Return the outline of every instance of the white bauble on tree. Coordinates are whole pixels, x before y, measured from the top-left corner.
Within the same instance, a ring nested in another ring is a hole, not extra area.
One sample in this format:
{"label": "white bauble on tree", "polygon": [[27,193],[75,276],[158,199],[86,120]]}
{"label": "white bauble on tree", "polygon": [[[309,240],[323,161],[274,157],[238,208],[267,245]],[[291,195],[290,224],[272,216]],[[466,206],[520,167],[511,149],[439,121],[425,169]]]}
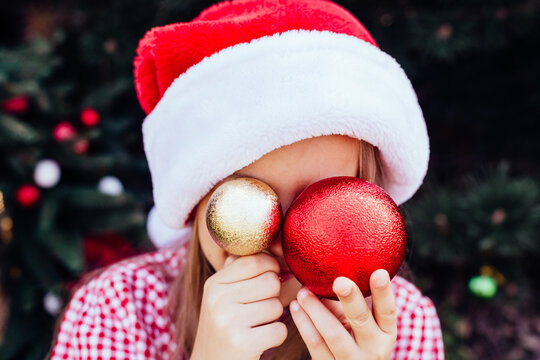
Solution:
{"label": "white bauble on tree", "polygon": [[44,296],[43,300],[43,304],[44,308],[50,315],[55,316],[59,314],[62,308],[63,304],[63,303],[60,297],[55,294],[51,292],[49,292]]}
{"label": "white bauble on tree", "polygon": [[38,162],[34,170],[34,174],[33,175],[35,183],[39,186],[43,188],[50,188],[55,186],[59,182],[61,175],[61,170],[59,164],[55,160],[49,159],[43,159]]}
{"label": "white bauble on tree", "polygon": [[99,191],[105,194],[113,196],[117,196],[122,194],[124,190],[124,189],[123,185],[119,179],[113,176],[105,176],[99,181],[98,186]]}

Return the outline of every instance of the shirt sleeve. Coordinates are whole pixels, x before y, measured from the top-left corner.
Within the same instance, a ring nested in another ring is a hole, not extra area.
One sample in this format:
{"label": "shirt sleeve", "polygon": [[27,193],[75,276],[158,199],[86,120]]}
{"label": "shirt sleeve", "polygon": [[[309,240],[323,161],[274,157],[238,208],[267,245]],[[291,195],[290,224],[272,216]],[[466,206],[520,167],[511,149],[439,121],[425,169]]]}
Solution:
{"label": "shirt sleeve", "polygon": [[440,322],[433,302],[427,297],[423,296],[418,289],[411,284],[402,279],[404,283],[394,288],[398,313],[397,319],[398,333],[391,360],[444,360],[444,350]]}
{"label": "shirt sleeve", "polygon": [[68,359],[131,359],[142,358],[138,352],[135,340],[141,336],[140,324],[128,315],[125,308],[129,301],[122,290],[111,280],[106,277],[95,279],[80,288],[76,291],[65,312],[51,356],[51,360]]}
{"label": "shirt sleeve", "polygon": [[152,253],[148,253],[114,264],[81,287],[75,292],[63,315],[51,352],[51,360],[68,359],[100,360],[167,359],[176,349],[175,341],[171,341],[175,326],[167,309],[169,284],[177,277],[184,266],[187,250],[187,244],[177,248],[169,248]]}

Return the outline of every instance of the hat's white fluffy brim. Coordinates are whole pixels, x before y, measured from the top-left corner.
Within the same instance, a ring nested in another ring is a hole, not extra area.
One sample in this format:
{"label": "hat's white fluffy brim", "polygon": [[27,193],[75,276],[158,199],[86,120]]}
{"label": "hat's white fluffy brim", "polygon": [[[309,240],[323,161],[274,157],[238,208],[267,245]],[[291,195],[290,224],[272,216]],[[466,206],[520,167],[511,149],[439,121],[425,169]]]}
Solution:
{"label": "hat's white fluffy brim", "polygon": [[148,115],[143,124],[144,146],[152,177],[155,203],[160,216],[167,225],[177,228],[184,226],[190,212],[199,201],[216,183],[274,149],[311,137],[333,134],[341,134],[364,140],[379,148],[383,166],[384,182],[383,187],[398,204],[408,200],[420,186],[427,170],[429,154],[429,141],[423,116],[414,89],[401,67],[393,58],[376,47],[356,37],[324,31],[293,30],[227,48],[206,58],[175,79],[153,111]]}

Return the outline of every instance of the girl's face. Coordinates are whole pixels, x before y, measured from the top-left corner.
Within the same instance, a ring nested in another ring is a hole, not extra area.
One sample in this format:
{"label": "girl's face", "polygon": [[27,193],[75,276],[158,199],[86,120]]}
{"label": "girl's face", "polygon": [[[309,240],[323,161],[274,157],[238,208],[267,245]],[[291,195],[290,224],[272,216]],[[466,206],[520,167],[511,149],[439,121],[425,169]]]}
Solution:
{"label": "girl's face", "polygon": [[[359,140],[339,135],[332,135],[303,140],[270,152],[251,164],[239,170],[223,181],[239,176],[253,177],[264,182],[274,189],[280,200],[284,215],[293,201],[307,186],[321,179],[337,176],[357,176],[359,164]],[[208,201],[213,191],[219,184],[198,204],[197,212],[199,240],[203,253],[216,271],[220,270],[223,266],[228,253],[214,242],[207,228],[205,214]],[[282,284],[280,299],[284,307],[288,306],[291,301],[296,298],[297,292],[302,286],[294,276]],[[266,251],[275,257],[282,269],[288,269],[283,253],[280,232]]]}

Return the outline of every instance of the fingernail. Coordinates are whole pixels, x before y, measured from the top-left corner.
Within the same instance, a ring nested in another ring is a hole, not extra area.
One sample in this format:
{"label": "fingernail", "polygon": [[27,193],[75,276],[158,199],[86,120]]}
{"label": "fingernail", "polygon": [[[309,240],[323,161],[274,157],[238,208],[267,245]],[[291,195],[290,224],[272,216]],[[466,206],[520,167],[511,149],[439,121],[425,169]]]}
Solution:
{"label": "fingernail", "polygon": [[234,260],[234,258],[233,257],[229,255],[226,259],[224,265],[225,266],[226,266],[233,262]]}
{"label": "fingernail", "polygon": [[309,293],[307,289],[303,288],[298,292],[298,299],[299,301],[303,301],[308,295]]}
{"label": "fingernail", "polygon": [[335,289],[338,294],[342,296],[347,296],[351,294],[352,288],[351,284],[344,278],[337,278],[335,281]]}
{"label": "fingernail", "polygon": [[374,280],[374,284],[375,286],[380,288],[385,286],[387,283],[389,279],[388,273],[386,271],[382,270],[378,271],[377,270],[375,274],[374,275],[375,279]]}
{"label": "fingernail", "polygon": [[299,310],[299,306],[298,302],[297,302],[293,300],[290,304],[290,309],[295,312]]}

